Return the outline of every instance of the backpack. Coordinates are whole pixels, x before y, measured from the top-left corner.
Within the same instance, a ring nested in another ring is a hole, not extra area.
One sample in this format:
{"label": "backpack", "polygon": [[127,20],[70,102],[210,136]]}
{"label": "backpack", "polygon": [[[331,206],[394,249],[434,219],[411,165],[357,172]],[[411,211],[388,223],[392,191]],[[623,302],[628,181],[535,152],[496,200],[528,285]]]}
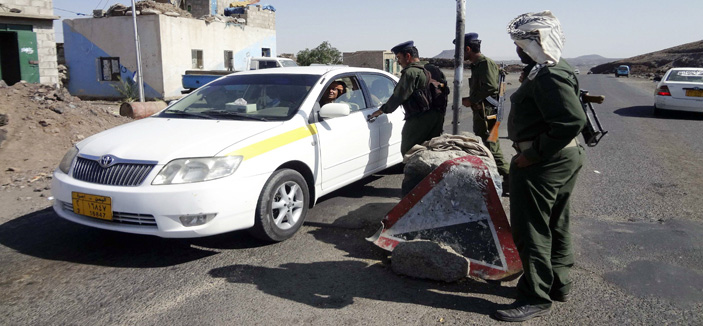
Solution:
{"label": "backpack", "polygon": [[436,110],[444,114],[448,104],[448,98],[450,91],[445,76],[437,66],[428,63],[424,66],[423,70],[427,78],[427,84],[425,88],[416,90],[411,97],[415,100],[416,111],[423,112],[431,110]]}

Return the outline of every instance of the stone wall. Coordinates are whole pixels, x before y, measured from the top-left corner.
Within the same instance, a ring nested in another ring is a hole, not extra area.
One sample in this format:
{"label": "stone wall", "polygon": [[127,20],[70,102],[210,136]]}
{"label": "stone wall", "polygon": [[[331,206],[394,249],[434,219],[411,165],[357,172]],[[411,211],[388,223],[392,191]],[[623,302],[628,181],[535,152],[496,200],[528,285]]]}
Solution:
{"label": "stone wall", "polygon": [[275,30],[275,12],[269,10],[265,10],[259,5],[254,6],[248,6],[245,14],[241,14],[233,15],[232,17],[242,18],[246,20],[246,25],[251,27]]}
{"label": "stone wall", "polygon": [[2,3],[3,7],[20,9],[22,14],[28,15],[32,15],[53,16],[53,7],[52,0],[3,0]]}

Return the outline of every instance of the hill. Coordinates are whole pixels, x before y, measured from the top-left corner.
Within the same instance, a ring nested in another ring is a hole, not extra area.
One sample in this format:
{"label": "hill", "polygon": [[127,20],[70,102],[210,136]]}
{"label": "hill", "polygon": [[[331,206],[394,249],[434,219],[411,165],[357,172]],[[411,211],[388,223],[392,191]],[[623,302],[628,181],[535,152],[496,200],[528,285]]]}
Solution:
{"label": "hill", "polygon": [[612,73],[617,66],[622,65],[626,65],[630,66],[632,74],[663,74],[667,70],[674,67],[703,67],[703,40],[701,40],[662,50],[602,64],[593,67],[590,71],[597,74],[608,73]]}
{"label": "hill", "polygon": [[[571,65],[584,71],[590,69],[591,67],[614,61],[620,59],[606,58],[596,54],[575,57],[577,58],[565,58]],[[431,58],[425,60],[444,63],[440,66],[453,67],[454,51],[453,49],[451,50],[444,50],[439,54]],[[493,59],[498,63],[503,63],[507,65],[519,65],[522,63],[518,60],[501,60]]]}

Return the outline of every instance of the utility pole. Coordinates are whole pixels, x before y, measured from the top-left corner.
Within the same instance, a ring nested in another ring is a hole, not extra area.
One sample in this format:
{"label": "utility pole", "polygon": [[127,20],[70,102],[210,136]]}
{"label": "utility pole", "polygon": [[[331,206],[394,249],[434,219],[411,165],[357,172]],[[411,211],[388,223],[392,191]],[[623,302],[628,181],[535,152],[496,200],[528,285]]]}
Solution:
{"label": "utility pole", "polygon": [[136,15],[136,11],[135,0],[131,0],[132,6],[132,11],[134,30],[134,35],[136,48],[137,70],[137,80],[139,91],[139,98],[140,102],[145,102],[144,95],[144,88],[142,71],[140,43],[138,33]]}
{"label": "utility pole", "polygon": [[453,112],[452,131],[453,134],[458,134],[459,114],[459,106],[461,103],[461,96],[460,91],[463,78],[464,48],[465,20],[466,0],[457,0],[456,36],[455,39],[455,49],[454,68],[455,66],[454,82],[453,103],[452,108]]}

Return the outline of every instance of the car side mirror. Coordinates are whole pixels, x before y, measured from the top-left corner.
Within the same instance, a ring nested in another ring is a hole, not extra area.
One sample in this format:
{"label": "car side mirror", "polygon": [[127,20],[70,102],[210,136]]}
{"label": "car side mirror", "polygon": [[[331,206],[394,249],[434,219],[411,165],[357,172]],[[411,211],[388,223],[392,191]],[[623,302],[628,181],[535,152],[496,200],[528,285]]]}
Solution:
{"label": "car side mirror", "polygon": [[321,107],[319,113],[320,117],[325,118],[333,118],[345,116],[348,116],[351,112],[349,104],[345,103],[328,103]]}

